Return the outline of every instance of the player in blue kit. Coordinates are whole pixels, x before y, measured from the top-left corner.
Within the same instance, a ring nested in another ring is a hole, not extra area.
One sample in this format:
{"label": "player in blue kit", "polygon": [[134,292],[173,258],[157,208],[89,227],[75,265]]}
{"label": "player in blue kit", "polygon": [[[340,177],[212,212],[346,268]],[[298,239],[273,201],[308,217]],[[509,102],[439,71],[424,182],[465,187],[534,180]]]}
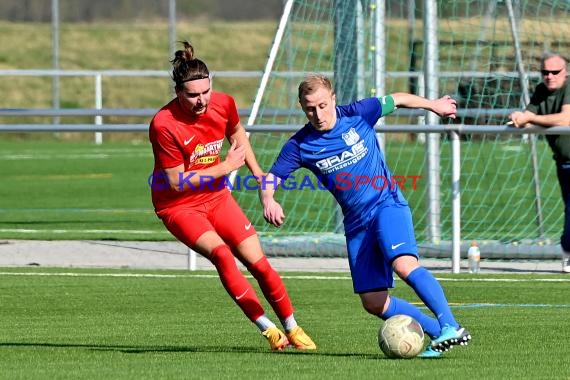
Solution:
{"label": "player in blue kit", "polygon": [[[409,315],[418,321],[432,341],[421,357],[437,357],[454,346],[469,344],[471,334],[456,321],[440,284],[426,268],[420,267],[410,207],[397,186],[393,186],[392,175],[386,163],[375,134],[374,127],[378,119],[391,113],[398,107],[424,109],[443,117],[456,118],[456,101],[447,95],[434,101],[408,93],[397,93],[379,98],[368,98],[337,107],[332,84],[325,76],[315,74],[306,77],[299,86],[299,102],[309,122],[286,142],[268,174],[261,180],[260,195],[266,221],[278,227],[284,223],[285,217],[282,207],[274,198],[275,189],[298,168],[306,168],[317,176],[325,188],[329,190],[342,208],[349,263],[355,293],[359,294],[363,307],[367,312],[384,320],[398,314]],[[394,287],[393,271],[406,282],[435,316],[426,315],[417,307],[404,300],[389,295],[389,289]],[[386,178],[388,185],[375,182],[379,178]]]}

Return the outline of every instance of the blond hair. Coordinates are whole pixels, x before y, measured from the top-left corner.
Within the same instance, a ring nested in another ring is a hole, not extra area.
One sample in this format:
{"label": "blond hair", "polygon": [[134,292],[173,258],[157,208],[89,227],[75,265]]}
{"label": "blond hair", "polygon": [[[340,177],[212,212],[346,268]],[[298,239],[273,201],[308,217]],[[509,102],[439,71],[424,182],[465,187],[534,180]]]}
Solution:
{"label": "blond hair", "polygon": [[310,74],[305,77],[303,81],[299,84],[298,93],[299,101],[302,101],[302,98],[306,95],[312,94],[320,88],[325,88],[332,92],[333,92],[333,87],[331,82],[326,76],[319,74]]}

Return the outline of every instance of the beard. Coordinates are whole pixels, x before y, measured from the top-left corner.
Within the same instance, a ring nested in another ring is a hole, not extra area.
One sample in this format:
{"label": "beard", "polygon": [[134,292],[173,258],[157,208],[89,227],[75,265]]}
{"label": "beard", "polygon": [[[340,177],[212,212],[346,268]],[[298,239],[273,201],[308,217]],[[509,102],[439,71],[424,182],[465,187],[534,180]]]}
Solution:
{"label": "beard", "polygon": [[196,114],[196,115],[200,115],[205,113],[207,109],[207,104],[200,104],[202,105],[197,105],[192,108],[192,112]]}

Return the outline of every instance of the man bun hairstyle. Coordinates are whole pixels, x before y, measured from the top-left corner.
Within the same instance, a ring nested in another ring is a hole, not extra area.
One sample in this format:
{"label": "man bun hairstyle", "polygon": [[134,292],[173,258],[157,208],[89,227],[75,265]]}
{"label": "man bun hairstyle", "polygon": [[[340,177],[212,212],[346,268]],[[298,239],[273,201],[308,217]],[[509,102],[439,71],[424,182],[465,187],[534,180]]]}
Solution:
{"label": "man bun hairstyle", "polygon": [[205,63],[201,59],[195,58],[194,47],[187,41],[181,41],[184,47],[184,50],[177,50],[172,61],[171,62],[173,67],[172,74],[172,78],[175,83],[176,90],[180,90],[185,82],[196,80],[209,78],[210,76],[209,71]]}

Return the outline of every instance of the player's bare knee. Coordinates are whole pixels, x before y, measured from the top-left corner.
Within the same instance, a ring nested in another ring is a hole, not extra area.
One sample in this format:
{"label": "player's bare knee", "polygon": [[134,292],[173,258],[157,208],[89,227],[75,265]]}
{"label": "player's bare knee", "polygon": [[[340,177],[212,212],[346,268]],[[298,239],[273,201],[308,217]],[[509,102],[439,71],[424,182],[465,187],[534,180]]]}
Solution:
{"label": "player's bare knee", "polygon": [[392,263],[392,267],[395,273],[402,279],[406,279],[411,272],[420,266],[417,258],[413,255],[401,255],[396,258]]}
{"label": "player's bare knee", "polygon": [[376,292],[361,293],[360,296],[363,308],[369,313],[376,316],[384,314],[385,309],[388,305],[388,295],[387,291],[374,291]]}
{"label": "player's bare knee", "polygon": [[364,309],[370,314],[375,316],[382,315],[383,313],[384,308],[383,305],[371,304],[363,304]]}

